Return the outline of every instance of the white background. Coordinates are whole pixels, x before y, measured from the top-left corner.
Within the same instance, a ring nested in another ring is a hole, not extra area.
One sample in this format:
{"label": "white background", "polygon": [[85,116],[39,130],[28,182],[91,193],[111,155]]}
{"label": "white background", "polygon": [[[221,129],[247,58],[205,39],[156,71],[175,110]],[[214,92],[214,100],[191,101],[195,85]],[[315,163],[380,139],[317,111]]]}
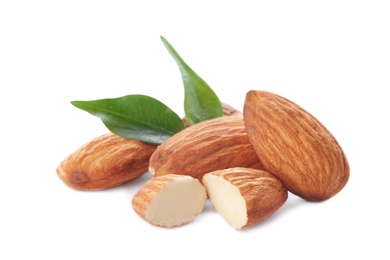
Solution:
{"label": "white background", "polygon": [[[390,134],[389,121],[390,51],[390,1],[202,1],[16,1],[0,1],[0,151],[0,259],[222,259],[226,257],[241,259],[349,259],[360,256],[364,259],[389,259],[389,160]],[[320,203],[309,203],[291,195],[282,208],[270,218],[250,228],[240,231],[232,229],[208,202],[204,211],[190,224],[172,229],[154,227],[138,217],[131,207],[132,195],[151,177],[149,173],[125,185],[105,191],[83,192],[73,190],[64,185],[56,175],[56,168],[65,156],[93,138],[107,132],[100,120],[72,106],[69,101],[117,97],[129,94],[143,94],[155,97],[183,116],[183,88],[179,70],[159,39],[161,34],[168,39],[187,62],[214,90],[221,100],[242,110],[246,92],[251,89],[267,90],[293,100],[317,117],[335,136],[345,151],[351,166],[351,177],[345,188],[330,200]]]}

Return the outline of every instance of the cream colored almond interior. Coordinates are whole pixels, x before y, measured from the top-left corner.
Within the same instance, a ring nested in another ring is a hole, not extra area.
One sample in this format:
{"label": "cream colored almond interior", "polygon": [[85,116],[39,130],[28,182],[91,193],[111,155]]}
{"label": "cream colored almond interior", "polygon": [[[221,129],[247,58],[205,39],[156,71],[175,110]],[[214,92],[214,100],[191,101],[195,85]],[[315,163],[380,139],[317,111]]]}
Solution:
{"label": "cream colored almond interior", "polygon": [[210,174],[206,174],[203,178],[203,182],[206,188],[209,198],[215,207],[216,209],[227,222],[229,224],[233,227],[237,229],[241,229],[247,222],[247,212],[246,203],[239,190],[239,189],[221,177]]}
{"label": "cream colored almond interior", "polygon": [[204,186],[196,179],[189,176],[182,176],[169,183],[158,193],[154,196],[145,213],[146,220],[155,225],[169,227],[179,226],[187,223],[193,220],[195,216],[203,210],[207,199],[207,194]]}

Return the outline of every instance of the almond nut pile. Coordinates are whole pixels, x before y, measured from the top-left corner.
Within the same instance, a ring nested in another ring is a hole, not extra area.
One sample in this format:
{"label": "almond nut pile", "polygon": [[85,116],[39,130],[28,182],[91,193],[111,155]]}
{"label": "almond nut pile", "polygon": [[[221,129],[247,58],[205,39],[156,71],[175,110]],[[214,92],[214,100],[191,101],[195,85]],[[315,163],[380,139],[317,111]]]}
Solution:
{"label": "almond nut pile", "polygon": [[187,127],[158,146],[120,137],[111,133],[96,138],[81,147],[64,159],[57,168],[57,175],[69,187],[79,190],[102,190],[123,184],[149,171],[154,176],[133,196],[132,205],[135,211],[141,218],[154,225],[169,228],[183,225],[192,221],[203,209],[208,198],[226,222],[235,229],[242,229],[257,223],[270,216],[282,206],[287,199],[290,192],[308,201],[323,201],[332,197],[342,190],[349,178],[350,168],[344,152],[332,134],[313,116],[298,105],[276,94],[265,91],[252,90],[247,93],[242,113],[223,103],[225,116],[205,121]]}

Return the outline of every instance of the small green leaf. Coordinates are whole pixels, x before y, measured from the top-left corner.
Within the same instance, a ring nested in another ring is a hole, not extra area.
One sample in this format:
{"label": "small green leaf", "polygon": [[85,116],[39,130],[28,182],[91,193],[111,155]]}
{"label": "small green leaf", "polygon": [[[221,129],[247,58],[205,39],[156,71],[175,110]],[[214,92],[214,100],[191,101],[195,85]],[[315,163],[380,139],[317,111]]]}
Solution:
{"label": "small green leaf", "polygon": [[200,77],[189,67],[172,46],[165,38],[161,36],[161,40],[178,65],[181,73],[184,85],[185,94],[184,103],[184,111],[187,119],[190,124],[194,124],[210,119],[222,116],[223,112],[221,103],[217,96],[204,80]]}
{"label": "small green leaf", "polygon": [[153,144],[160,144],[176,133],[180,131],[185,127],[180,117],[168,107],[159,101],[151,97],[143,95],[128,95],[123,97],[108,99],[104,99],[88,101],[72,101],[71,103],[78,108],[86,111],[95,116],[99,117],[110,131],[118,135],[126,138],[138,140]]}

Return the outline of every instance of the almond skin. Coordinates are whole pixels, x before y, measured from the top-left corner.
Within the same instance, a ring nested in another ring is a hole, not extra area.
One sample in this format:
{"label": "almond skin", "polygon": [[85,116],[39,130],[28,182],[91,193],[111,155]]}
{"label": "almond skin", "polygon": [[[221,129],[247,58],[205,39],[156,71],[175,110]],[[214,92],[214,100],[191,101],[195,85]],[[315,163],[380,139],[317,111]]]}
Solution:
{"label": "almond skin", "polygon": [[[239,111],[233,107],[225,103],[222,103],[223,115],[224,116],[229,116],[242,115],[242,112]],[[185,127],[189,127],[190,125],[185,117],[182,120],[185,126]]]}
{"label": "almond skin", "polygon": [[189,175],[200,180],[205,173],[217,170],[235,167],[242,167],[262,169],[263,168],[250,142],[245,129],[242,115],[228,116],[213,119],[201,122],[185,129],[171,137],[158,147],[151,157],[149,164],[149,171],[155,176],[170,174]]}
{"label": "almond skin", "polygon": [[244,120],[249,138],[265,169],[280,179],[289,191],[309,201],[322,201],[330,198],[342,190],[349,178],[350,170],[347,159],[341,147],[332,134],[311,114],[290,100],[270,92],[252,90],[247,93],[244,108]]}
{"label": "almond skin", "polygon": [[233,107],[225,103],[222,103],[223,113],[224,116],[231,116],[238,115],[242,115],[242,112],[239,111]]}
{"label": "almond skin", "polygon": [[61,162],[56,171],[58,176],[66,185],[77,190],[101,190],[120,185],[142,175],[148,171],[148,163],[150,157],[158,146],[148,144],[135,140],[127,139],[111,133],[109,133],[98,137],[85,144],[69,155]]}
{"label": "almond skin", "polygon": [[228,169],[220,170],[205,174],[203,177],[203,181],[210,199],[218,211],[231,226],[237,229],[245,228],[255,224],[269,217],[281,207],[287,199],[288,195],[287,191],[281,182],[273,175],[265,171],[246,168],[237,167]]}

